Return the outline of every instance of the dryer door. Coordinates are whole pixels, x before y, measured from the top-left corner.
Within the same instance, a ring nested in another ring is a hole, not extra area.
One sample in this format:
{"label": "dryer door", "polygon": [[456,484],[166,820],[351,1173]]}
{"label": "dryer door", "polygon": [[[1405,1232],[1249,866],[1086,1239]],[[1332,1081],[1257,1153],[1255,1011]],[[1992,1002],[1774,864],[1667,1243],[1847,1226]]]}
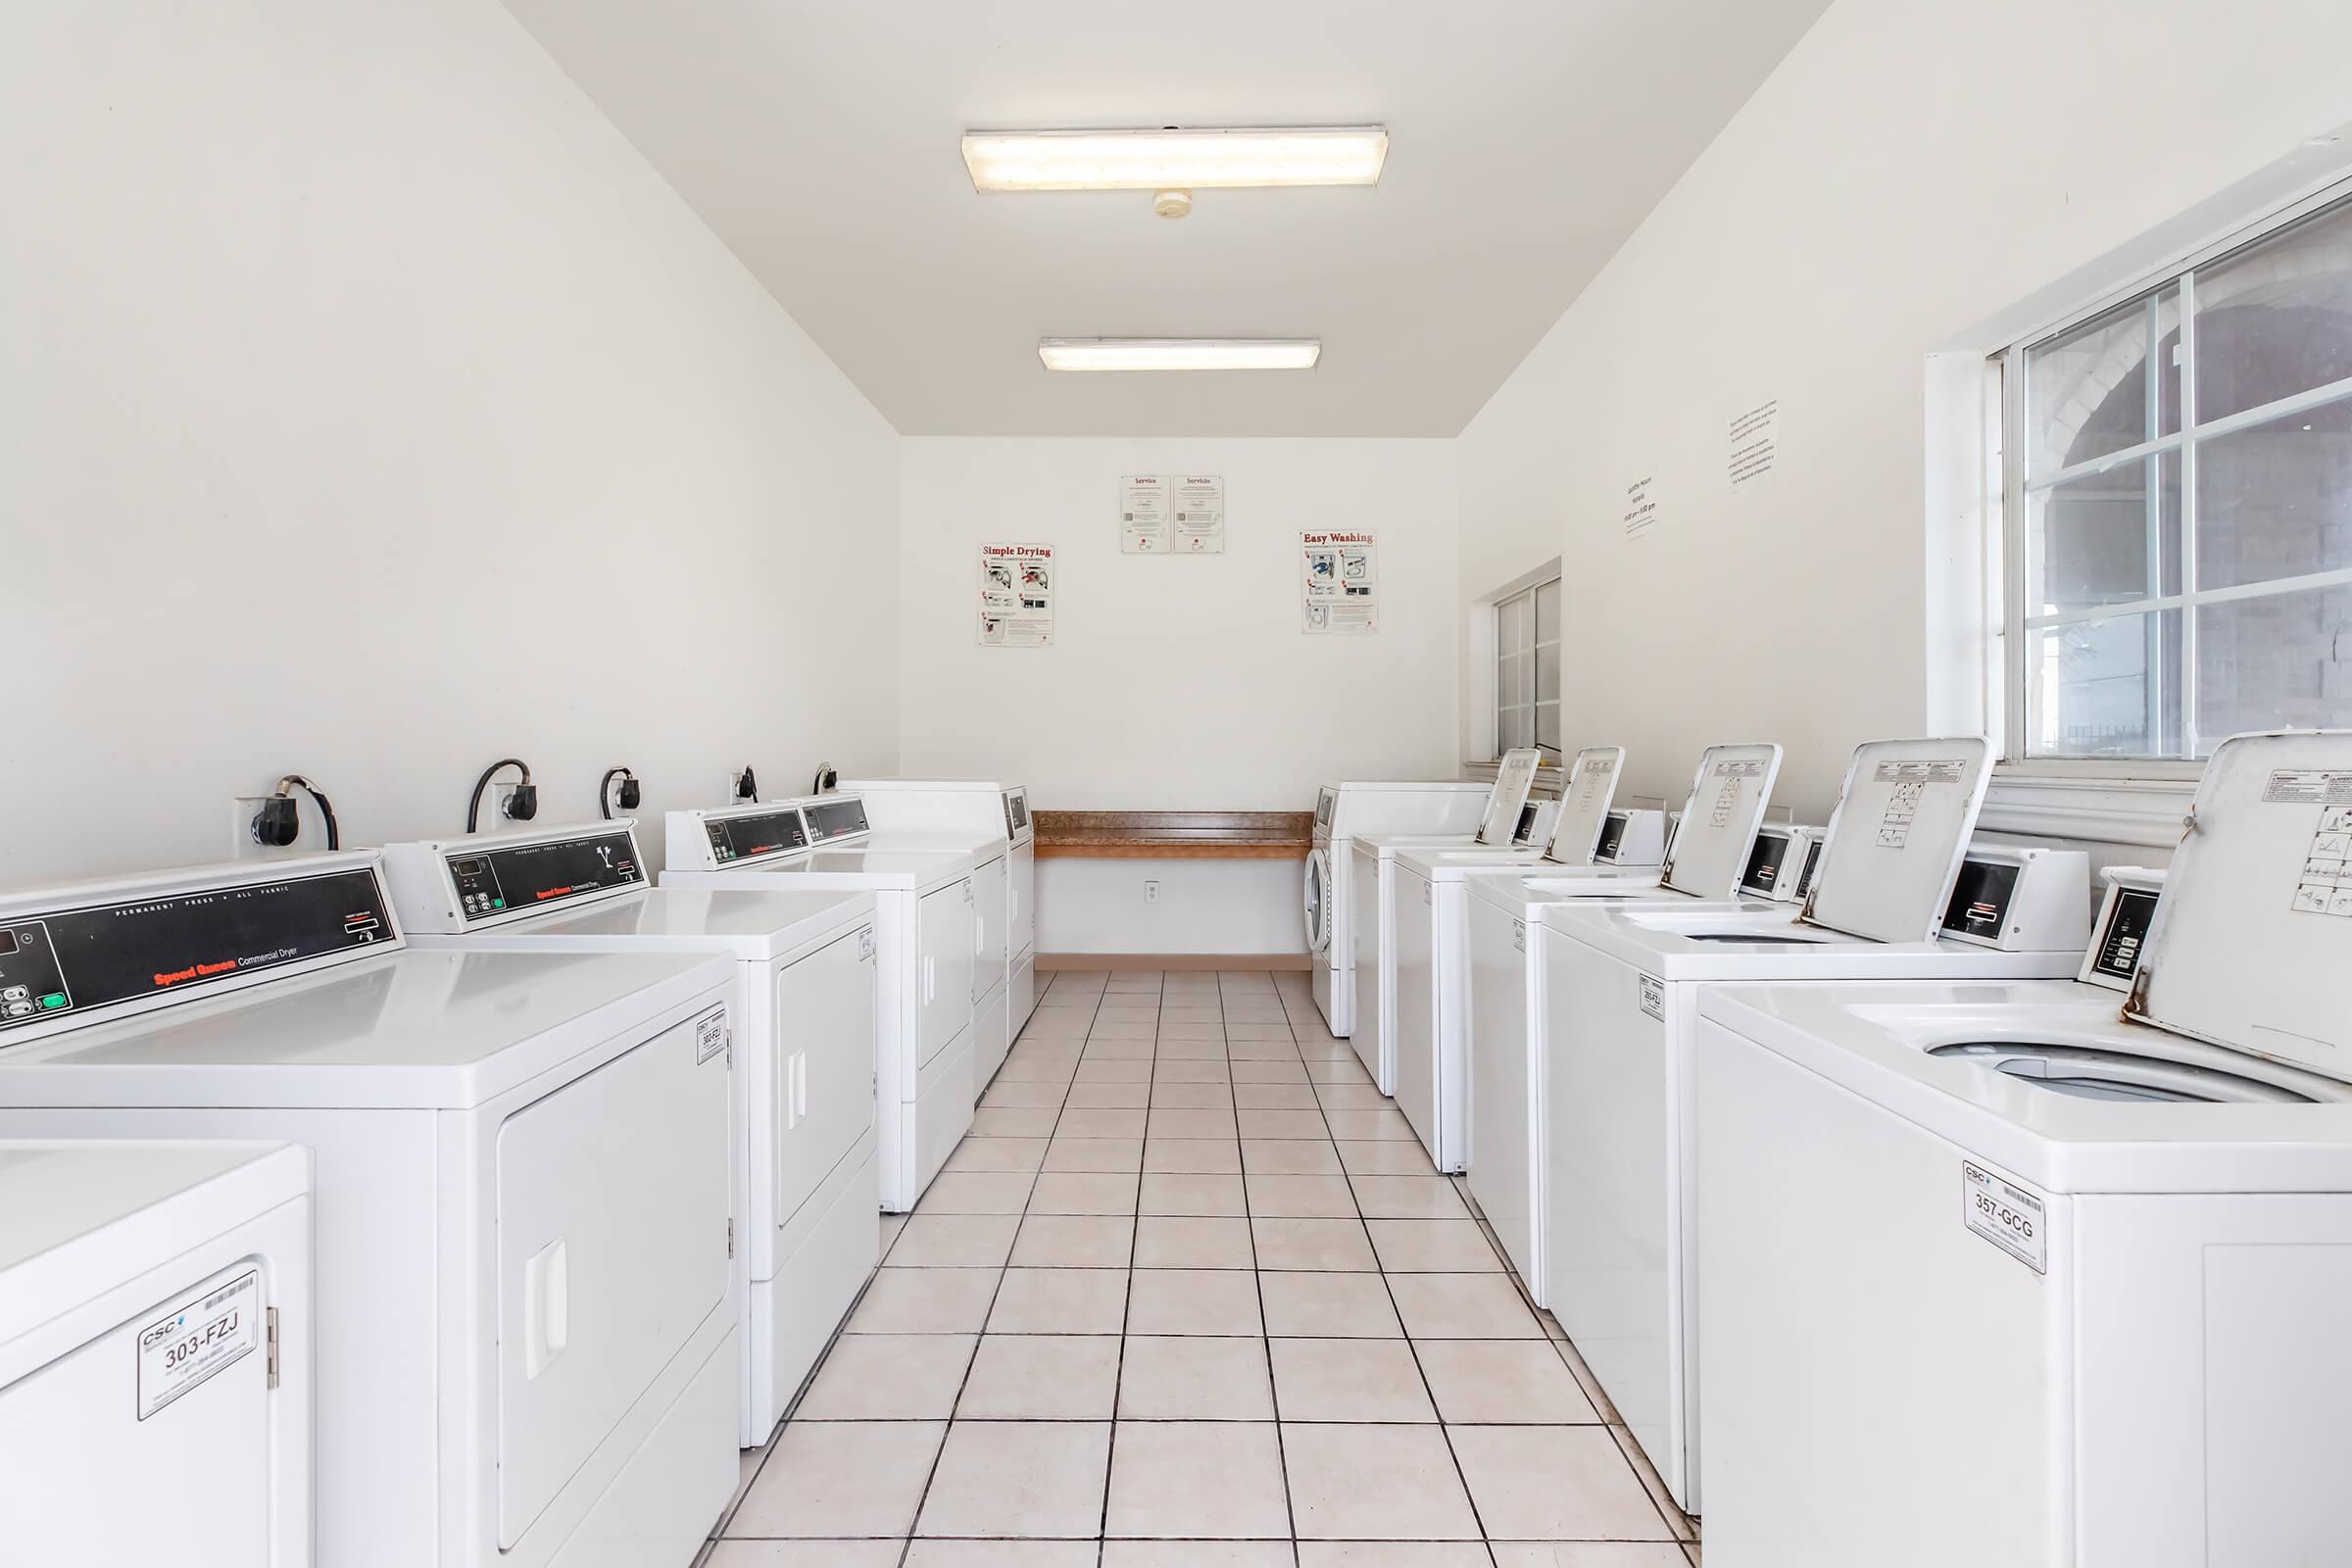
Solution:
{"label": "dryer door", "polygon": [[1330,881],[1328,850],[1319,846],[1312,849],[1305,862],[1303,881],[1303,911],[1306,940],[1310,953],[1319,957],[1327,953],[1331,938]]}

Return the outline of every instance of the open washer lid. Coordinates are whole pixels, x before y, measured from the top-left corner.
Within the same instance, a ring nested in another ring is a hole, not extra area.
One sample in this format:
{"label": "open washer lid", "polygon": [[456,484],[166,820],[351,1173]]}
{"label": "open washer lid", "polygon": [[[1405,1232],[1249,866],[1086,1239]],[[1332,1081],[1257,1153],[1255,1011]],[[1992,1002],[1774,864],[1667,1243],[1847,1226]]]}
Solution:
{"label": "open washer lid", "polygon": [[1992,747],[1983,736],[1875,741],[1857,747],[1828,827],[1818,871],[1798,919],[1833,930],[1880,942],[1922,942],[1936,938],[1976,823],[1992,764]]}
{"label": "open washer lid", "polygon": [[1506,846],[1511,843],[1540,765],[1541,754],[1535,747],[1510,750],[1502,757],[1474,842],[1482,845]]}
{"label": "open washer lid", "polygon": [[1717,745],[1704,750],[1660,877],[1660,885],[1709,900],[1732,898],[1752,848],[1782,761],[1782,748],[1774,743]]}
{"label": "open washer lid", "polygon": [[1567,770],[1562,789],[1560,808],[1544,858],[1549,862],[1571,865],[1591,864],[1609,811],[1626,754],[1622,746],[1588,747],[1577,754]]}
{"label": "open washer lid", "polygon": [[2220,743],[2205,768],[2186,832],[2174,858],[2123,1015],[2177,1033],[2352,1082],[2352,1006],[2346,1005],[2346,975],[2352,975],[2352,731],[2242,734]]}

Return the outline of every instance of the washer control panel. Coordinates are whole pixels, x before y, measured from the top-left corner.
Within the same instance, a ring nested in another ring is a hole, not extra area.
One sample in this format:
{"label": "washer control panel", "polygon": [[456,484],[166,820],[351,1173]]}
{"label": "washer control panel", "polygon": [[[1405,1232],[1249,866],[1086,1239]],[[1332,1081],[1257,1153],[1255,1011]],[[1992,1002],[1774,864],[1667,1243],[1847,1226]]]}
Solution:
{"label": "washer control panel", "polygon": [[165,993],[196,992],[232,978],[373,945],[396,937],[382,886],[372,869],[353,869],[329,874],[181,889],[139,899],[0,916],[0,1033]]}
{"label": "washer control panel", "polygon": [[494,849],[451,852],[444,858],[463,919],[469,924],[502,916],[512,910],[556,906],[566,902],[645,881],[643,869],[636,861],[632,837],[625,829]]}
{"label": "washer control panel", "polygon": [[808,828],[798,808],[760,814],[709,819],[705,823],[713,862],[723,865],[802,849],[810,842]]}
{"label": "washer control panel", "polygon": [[862,798],[854,796],[836,796],[809,802],[804,808],[809,844],[828,843],[868,832],[870,827]]}
{"label": "washer control panel", "polygon": [[2114,867],[2103,873],[2109,883],[2079,979],[2119,991],[2130,992],[2136,976],[2163,889],[2164,871],[2137,867]]}

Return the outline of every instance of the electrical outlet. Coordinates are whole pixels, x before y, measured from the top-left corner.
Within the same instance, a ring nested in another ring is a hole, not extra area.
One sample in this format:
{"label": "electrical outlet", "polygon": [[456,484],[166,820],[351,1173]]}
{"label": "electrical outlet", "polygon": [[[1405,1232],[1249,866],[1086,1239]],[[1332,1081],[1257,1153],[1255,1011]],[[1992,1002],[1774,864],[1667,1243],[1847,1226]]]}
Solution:
{"label": "electrical outlet", "polygon": [[1155,880],[1147,880],[1144,884],[1144,894],[1145,902],[1149,905],[1157,904],[1159,895],[1159,883]]}
{"label": "electrical outlet", "polygon": [[301,833],[295,844],[282,849],[262,844],[255,837],[253,823],[269,797],[236,797],[231,799],[229,826],[230,856],[231,860],[251,860],[285,858],[314,852],[323,847],[322,831],[315,810],[307,800],[297,802]]}
{"label": "electrical outlet", "polygon": [[515,793],[516,784],[502,781],[493,783],[485,799],[479,830],[483,832],[498,832],[523,827],[530,824],[516,822],[507,815],[506,806]]}

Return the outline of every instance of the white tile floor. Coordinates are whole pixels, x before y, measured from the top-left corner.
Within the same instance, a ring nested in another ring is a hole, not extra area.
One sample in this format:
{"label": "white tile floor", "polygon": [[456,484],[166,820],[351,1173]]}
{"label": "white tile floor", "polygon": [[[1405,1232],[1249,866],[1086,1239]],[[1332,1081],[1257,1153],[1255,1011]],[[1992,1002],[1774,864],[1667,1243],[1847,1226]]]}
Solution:
{"label": "white tile floor", "polygon": [[1530,1309],[1455,1183],[1435,1173],[1403,1118],[1322,1025],[1301,973],[1057,973],[956,1151],[912,1216],[885,1222],[885,1262],[792,1415],[766,1449],[745,1454],[745,1488],[704,1562],[728,1568],[1687,1568],[1699,1549],[1555,1326]]}

